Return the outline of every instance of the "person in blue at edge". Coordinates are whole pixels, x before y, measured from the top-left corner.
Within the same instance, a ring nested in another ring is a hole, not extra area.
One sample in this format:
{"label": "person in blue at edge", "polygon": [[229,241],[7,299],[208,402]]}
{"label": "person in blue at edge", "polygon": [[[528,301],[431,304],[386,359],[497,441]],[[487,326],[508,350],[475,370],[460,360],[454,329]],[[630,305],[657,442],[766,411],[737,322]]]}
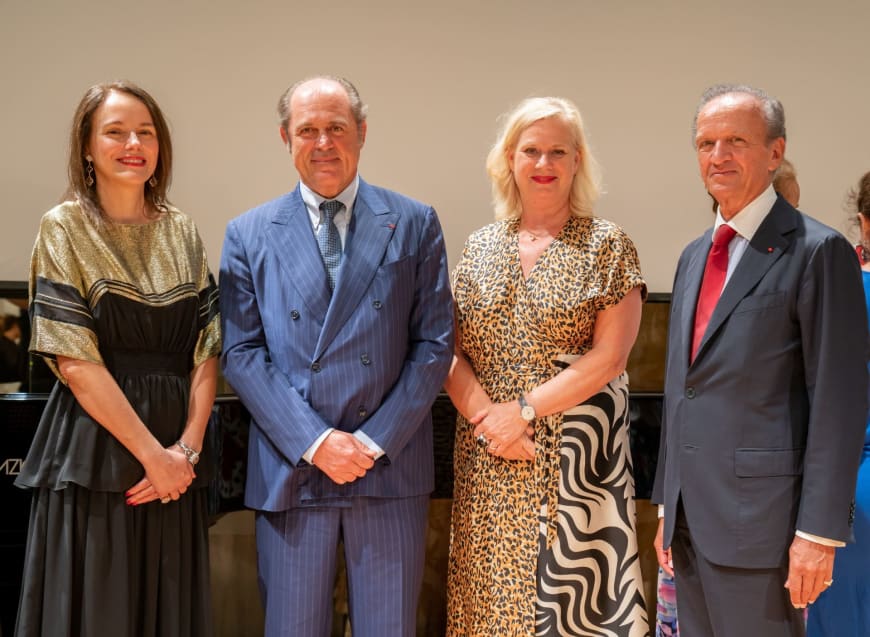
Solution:
{"label": "person in blue at edge", "polygon": [[[807,628],[807,637],[837,637],[870,635],[870,417],[868,419],[856,488],[855,501],[854,542],[838,550],[835,560],[832,584],[809,609]],[[870,315],[870,172],[864,174],[850,198],[856,208],[861,231],[861,240],[857,249],[862,268],[865,301]]]}

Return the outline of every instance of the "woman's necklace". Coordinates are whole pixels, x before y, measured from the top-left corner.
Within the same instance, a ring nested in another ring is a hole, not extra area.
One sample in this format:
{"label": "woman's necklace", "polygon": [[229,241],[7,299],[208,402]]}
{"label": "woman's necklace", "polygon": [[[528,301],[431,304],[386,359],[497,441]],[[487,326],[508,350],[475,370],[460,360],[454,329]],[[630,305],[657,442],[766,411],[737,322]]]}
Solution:
{"label": "woman's necklace", "polygon": [[553,239],[561,231],[568,219],[561,220],[555,224],[553,219],[540,225],[534,232],[527,227],[519,227],[518,230],[521,234],[525,233],[529,242],[534,243],[541,239]]}

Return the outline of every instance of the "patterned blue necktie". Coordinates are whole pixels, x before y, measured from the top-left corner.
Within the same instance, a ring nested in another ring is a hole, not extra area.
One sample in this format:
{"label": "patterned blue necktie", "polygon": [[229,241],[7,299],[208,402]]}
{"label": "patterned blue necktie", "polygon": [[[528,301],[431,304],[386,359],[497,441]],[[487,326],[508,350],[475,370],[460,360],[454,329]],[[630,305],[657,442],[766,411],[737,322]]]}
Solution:
{"label": "patterned blue necktie", "polygon": [[321,216],[317,232],[317,242],[326,268],[329,287],[333,291],[341,259],[342,253],[340,236],[334,221],[334,216],[345,207],[339,200],[323,201],[320,206]]}

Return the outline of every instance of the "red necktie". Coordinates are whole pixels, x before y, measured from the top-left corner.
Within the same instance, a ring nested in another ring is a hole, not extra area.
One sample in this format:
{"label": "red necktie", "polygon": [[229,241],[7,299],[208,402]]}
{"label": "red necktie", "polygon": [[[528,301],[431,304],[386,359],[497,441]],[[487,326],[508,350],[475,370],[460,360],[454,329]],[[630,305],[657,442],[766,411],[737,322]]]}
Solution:
{"label": "red necktie", "polygon": [[714,234],[712,247],[708,255],[696,308],[692,348],[690,361],[694,360],[710,319],[720,296],[725,282],[728,265],[728,245],[737,233],[731,226],[722,223]]}

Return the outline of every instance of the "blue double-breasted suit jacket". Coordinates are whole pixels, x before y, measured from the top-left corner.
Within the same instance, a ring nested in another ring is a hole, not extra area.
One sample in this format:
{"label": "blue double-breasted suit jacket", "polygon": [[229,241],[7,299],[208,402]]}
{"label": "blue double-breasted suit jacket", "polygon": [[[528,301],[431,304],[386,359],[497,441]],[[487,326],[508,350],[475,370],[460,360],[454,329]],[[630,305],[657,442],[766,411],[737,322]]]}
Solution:
{"label": "blue double-breasted suit jacket", "polygon": [[[321,504],[356,496],[402,497],[429,493],[433,487],[433,453],[430,409],[448,371],[453,351],[453,314],[445,250],[440,224],[433,209],[394,192],[360,181],[335,290],[330,294],[323,262],[299,188],[243,214],[228,224],[221,262],[220,280],[224,351],[221,357],[225,376],[252,415],[245,504],[257,510],[280,511],[293,507]],[[328,426],[347,432],[361,430],[385,452],[363,478],[340,486],[301,457]]]}

